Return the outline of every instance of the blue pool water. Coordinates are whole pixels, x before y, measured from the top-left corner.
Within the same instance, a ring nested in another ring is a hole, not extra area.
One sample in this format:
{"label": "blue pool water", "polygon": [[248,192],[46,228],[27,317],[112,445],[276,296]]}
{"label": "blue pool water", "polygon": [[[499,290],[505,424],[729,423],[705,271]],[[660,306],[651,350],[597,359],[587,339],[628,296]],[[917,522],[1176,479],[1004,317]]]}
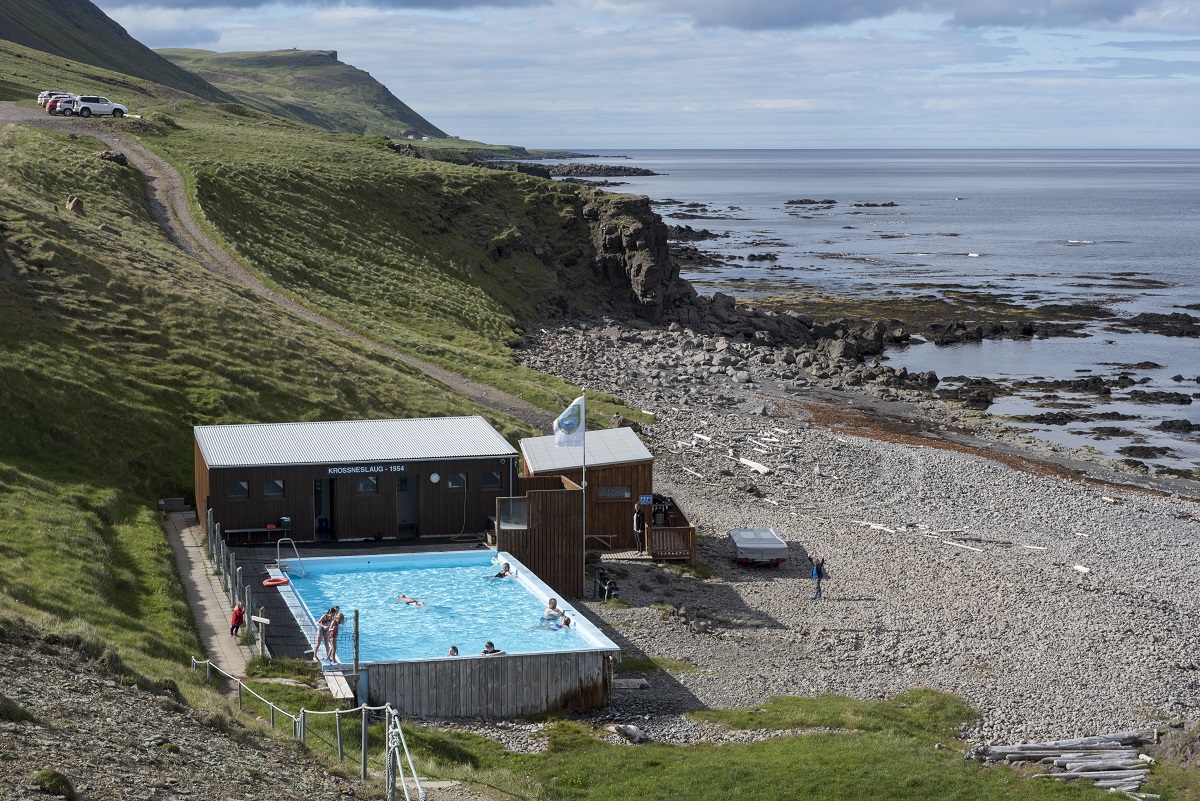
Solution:
{"label": "blue pool water", "polygon": [[[442,658],[453,644],[463,657],[477,655],[488,640],[509,654],[615,649],[615,645],[573,610],[573,605],[559,598],[559,606],[569,611],[574,629],[546,629],[541,617],[549,597],[557,597],[537,577],[509,555],[486,552],[443,552],[434,553],[303,559],[304,577],[295,561],[286,562],[291,580],[284,593],[304,631],[311,631],[312,622],[331,606],[338,605],[347,618],[339,638],[338,655],[342,663],[353,660],[353,610],[359,610],[360,661],[367,663]],[[508,561],[517,572],[516,578],[492,580],[499,568],[492,559]],[[424,601],[424,609],[396,601],[401,593]]]}

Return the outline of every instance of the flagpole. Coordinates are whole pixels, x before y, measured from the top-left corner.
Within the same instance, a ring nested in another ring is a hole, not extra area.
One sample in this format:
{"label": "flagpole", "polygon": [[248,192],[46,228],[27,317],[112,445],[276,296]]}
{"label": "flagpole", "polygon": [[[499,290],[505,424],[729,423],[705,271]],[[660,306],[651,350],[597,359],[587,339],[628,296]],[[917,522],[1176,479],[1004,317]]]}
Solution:
{"label": "flagpole", "polygon": [[583,447],[582,462],[582,475],[581,482],[583,487],[582,498],[582,517],[581,588],[583,597],[587,597],[586,576],[586,542],[587,538],[586,531],[586,512],[587,504],[586,471],[587,462],[586,447],[586,387],[581,387],[583,403],[581,405],[581,429],[583,433],[582,442]]}

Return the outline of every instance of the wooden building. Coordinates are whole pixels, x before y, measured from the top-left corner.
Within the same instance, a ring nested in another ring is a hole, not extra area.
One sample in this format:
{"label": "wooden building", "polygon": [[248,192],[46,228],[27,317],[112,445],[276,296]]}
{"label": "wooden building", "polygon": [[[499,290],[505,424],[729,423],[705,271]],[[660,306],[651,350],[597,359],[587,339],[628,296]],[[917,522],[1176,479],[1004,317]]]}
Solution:
{"label": "wooden building", "polygon": [[[585,432],[585,447],[555,447],[553,435],[520,440],[522,477],[517,484],[518,492],[547,491],[547,487],[526,482],[554,477],[570,482],[557,490],[571,496],[578,509],[586,508],[586,548],[591,549],[633,550],[635,546],[632,523],[635,505],[642,506],[646,516],[646,551],[655,559],[695,559],[695,530],[672,499],[656,495],[653,490],[653,456],[632,429],[624,427]],[[532,501],[528,521],[529,529],[580,529],[579,514],[570,511],[569,506],[541,500],[540,507],[561,509],[558,521],[535,516]],[[581,503],[578,495],[586,463],[586,501]],[[549,582],[558,573],[544,569],[536,571]],[[510,535],[507,546],[515,552],[521,549]]]}
{"label": "wooden building", "polygon": [[194,427],[196,508],[210,510],[231,543],[270,542],[286,535],[300,542],[393,537],[411,541],[424,537],[485,533],[491,529],[497,498],[512,495],[518,467],[516,450],[480,416],[470,417],[206,426]]}

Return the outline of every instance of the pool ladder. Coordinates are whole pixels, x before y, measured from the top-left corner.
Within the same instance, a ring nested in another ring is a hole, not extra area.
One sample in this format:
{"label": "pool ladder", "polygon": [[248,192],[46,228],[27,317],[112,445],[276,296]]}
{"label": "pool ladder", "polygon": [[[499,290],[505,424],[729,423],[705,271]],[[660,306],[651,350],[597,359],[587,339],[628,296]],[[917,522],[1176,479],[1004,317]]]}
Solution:
{"label": "pool ladder", "polygon": [[285,542],[289,543],[292,547],[295,558],[300,568],[300,574],[302,578],[307,575],[297,548],[296,544],[293,539],[289,537],[279,539],[276,543],[276,563],[280,563],[280,546]]}

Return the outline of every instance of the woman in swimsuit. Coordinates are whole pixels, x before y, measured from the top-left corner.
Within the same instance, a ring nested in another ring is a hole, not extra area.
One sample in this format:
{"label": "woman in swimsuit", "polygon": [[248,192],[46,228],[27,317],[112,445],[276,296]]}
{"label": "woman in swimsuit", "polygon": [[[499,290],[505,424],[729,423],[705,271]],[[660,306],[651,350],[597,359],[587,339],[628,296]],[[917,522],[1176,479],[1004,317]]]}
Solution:
{"label": "woman in swimsuit", "polygon": [[320,662],[319,653],[319,648],[323,643],[328,651],[328,638],[329,628],[334,618],[338,613],[340,609],[336,606],[332,606],[317,622],[317,638],[312,650],[314,661]]}
{"label": "woman in swimsuit", "polygon": [[329,627],[327,646],[327,654],[329,661],[333,664],[339,664],[337,657],[337,639],[340,626],[344,621],[344,615],[339,612],[333,619]]}

